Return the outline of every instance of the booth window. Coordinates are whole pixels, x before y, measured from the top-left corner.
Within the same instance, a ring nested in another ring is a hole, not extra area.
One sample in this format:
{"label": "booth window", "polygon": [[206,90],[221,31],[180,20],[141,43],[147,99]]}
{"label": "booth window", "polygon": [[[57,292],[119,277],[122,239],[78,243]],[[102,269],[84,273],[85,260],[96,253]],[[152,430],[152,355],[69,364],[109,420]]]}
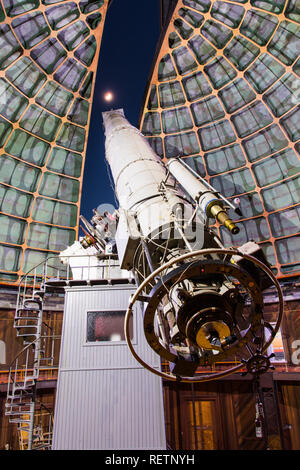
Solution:
{"label": "booth window", "polygon": [[[124,323],[126,311],[93,311],[87,313],[87,342],[114,342],[125,341],[124,327]],[[131,316],[130,325],[130,337],[132,340],[133,334],[132,316]]]}

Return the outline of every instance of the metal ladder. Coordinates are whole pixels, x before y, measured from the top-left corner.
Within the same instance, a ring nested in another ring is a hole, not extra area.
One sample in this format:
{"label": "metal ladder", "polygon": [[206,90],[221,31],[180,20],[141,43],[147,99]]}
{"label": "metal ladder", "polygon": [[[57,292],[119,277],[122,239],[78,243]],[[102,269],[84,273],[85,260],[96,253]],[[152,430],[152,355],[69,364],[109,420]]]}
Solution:
{"label": "metal ladder", "polygon": [[37,412],[42,408],[47,409],[42,404],[37,401],[36,394],[36,387],[43,361],[53,362],[53,355],[46,358],[46,339],[51,336],[44,330],[50,327],[43,320],[43,301],[46,290],[47,268],[47,262],[43,267],[43,273],[42,280],[38,286],[40,280],[37,276],[37,269],[39,265],[35,268],[33,277],[26,274],[20,283],[15,314],[14,323],[18,337],[22,337],[23,341],[24,347],[10,366],[5,414],[9,416],[10,423],[17,423],[19,434],[22,438],[23,448],[30,450],[35,448],[46,449],[51,447],[51,433],[50,426],[52,419],[51,413],[49,413],[49,427],[47,431],[47,439],[41,443],[41,439],[34,439],[38,434],[38,423],[36,423]]}

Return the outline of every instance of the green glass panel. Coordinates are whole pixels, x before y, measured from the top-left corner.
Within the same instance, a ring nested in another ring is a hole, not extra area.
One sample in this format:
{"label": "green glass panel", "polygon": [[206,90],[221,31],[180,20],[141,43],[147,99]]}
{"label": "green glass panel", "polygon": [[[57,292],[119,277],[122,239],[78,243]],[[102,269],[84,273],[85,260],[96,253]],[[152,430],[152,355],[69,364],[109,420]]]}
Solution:
{"label": "green glass panel", "polygon": [[77,152],[82,152],[84,148],[85,142],[85,137],[86,133],[85,129],[79,127],[71,124],[64,124],[60,132],[56,141],[57,144]]}
{"label": "green glass panel", "polygon": [[18,275],[16,274],[9,274],[4,272],[0,272],[0,277],[2,281],[9,282],[14,282],[18,280]]}
{"label": "green glass panel", "polygon": [[187,107],[183,107],[185,108],[180,108],[172,110],[164,111],[162,113],[162,117],[163,131],[166,133],[170,133],[184,131],[192,128],[193,124],[190,113]]}
{"label": "green glass panel", "polygon": [[188,49],[184,46],[183,46],[176,49],[171,53],[173,57],[179,74],[184,75],[195,70],[197,68],[197,64]]}
{"label": "green glass panel", "polygon": [[251,5],[258,8],[271,12],[276,13],[281,13],[283,9],[285,4],[285,0],[250,0]]}
{"label": "green glass panel", "polygon": [[79,195],[79,181],[48,172],[45,172],[43,176],[39,192],[43,196],[52,197],[56,199],[72,202],[77,202]]}
{"label": "green glass panel", "polygon": [[247,167],[243,169],[224,174],[220,176],[215,176],[210,179],[210,184],[225,197],[229,197],[238,194],[242,194],[255,189],[255,183],[252,177],[251,173]]}
{"label": "green glass panel", "polygon": [[96,40],[94,36],[90,36],[81,46],[77,48],[74,54],[75,57],[86,66],[90,66],[94,58],[96,52],[97,46]]}
{"label": "green glass panel", "polygon": [[161,81],[165,81],[176,77],[176,73],[175,68],[172,62],[172,60],[170,54],[166,54],[160,61],[158,67],[158,80]]}
{"label": "green glass panel", "polygon": [[272,57],[266,53],[262,53],[258,58],[249,68],[245,73],[245,76],[249,82],[255,89],[258,93],[262,93],[268,89],[279,77],[285,73],[285,68],[280,64]]}
{"label": "green glass panel", "polygon": [[266,159],[261,162],[256,164],[252,167],[256,177],[259,186],[265,186],[294,175],[300,170],[300,162],[294,151],[290,148],[285,150]]}
{"label": "green glass panel", "polygon": [[206,151],[232,143],[236,140],[234,132],[230,124],[226,119],[217,123],[203,128],[198,130],[200,140],[201,144],[203,150]]}
{"label": "green glass panel", "polygon": [[164,84],[159,85],[159,95],[161,107],[164,108],[172,107],[180,105],[185,103],[185,99],[182,88],[180,82],[175,81],[177,82],[172,82]]}
{"label": "green glass panel", "polygon": [[197,138],[194,132],[189,132],[189,133],[166,136],[165,140],[166,158],[181,156],[186,156],[199,153],[200,148],[198,143]]}
{"label": "green glass panel", "polygon": [[81,98],[76,98],[69,113],[67,117],[69,121],[79,125],[84,126],[86,125],[88,121],[89,109],[89,102]]}
{"label": "green glass panel", "polygon": [[3,269],[9,271],[16,271],[19,269],[20,263],[20,257],[22,250],[19,248],[6,245],[0,244],[0,263],[1,269]]}
{"label": "green glass panel", "polygon": [[149,144],[156,154],[162,158],[164,157],[162,138],[160,137],[154,137],[152,138],[148,138],[147,140]]}
{"label": "green glass panel", "polygon": [[52,81],[48,81],[38,95],[36,99],[37,103],[49,111],[54,113],[61,117],[64,116],[68,108],[73,97],[73,94],[67,91],[54,82]]}
{"label": "green glass panel", "polygon": [[178,12],[181,17],[194,28],[199,28],[202,23],[204,17],[200,14],[196,12],[186,8],[180,8]]}
{"label": "green glass panel", "polygon": [[47,154],[50,148],[49,144],[19,129],[16,129],[12,134],[5,148],[5,151],[14,156],[22,159],[30,163],[40,166],[44,164]]}
{"label": "green glass panel", "polygon": [[[55,260],[51,258],[58,253],[47,251],[40,251],[32,249],[26,249],[24,254],[24,258],[22,268],[22,272],[28,272],[32,270],[37,266],[38,266],[35,271],[37,275],[42,275],[44,267],[43,266],[44,261],[49,257],[52,261],[48,263],[49,267],[47,271],[47,275],[56,277],[59,271],[51,268],[55,264]],[[58,266],[58,261],[56,263]]]}
{"label": "green glass panel", "polygon": [[16,122],[22,114],[26,108],[28,104],[28,100],[22,95],[13,87],[4,79],[0,78],[0,113],[7,119],[13,122]]}
{"label": "green glass panel", "polygon": [[189,101],[194,101],[210,94],[212,90],[208,81],[203,73],[199,72],[195,74],[183,79],[182,81],[185,92]]}
{"label": "green glass panel", "polygon": [[213,96],[207,98],[202,101],[191,104],[191,109],[195,124],[199,127],[222,118],[225,116],[224,110],[223,110],[217,97]]}
{"label": "green glass panel", "polygon": [[224,50],[224,54],[232,64],[236,66],[238,70],[242,71],[249,66],[250,63],[253,62],[260,52],[260,49],[249,41],[241,36],[235,36]]}
{"label": "green glass panel", "polygon": [[195,9],[201,12],[206,12],[209,10],[211,3],[211,1],[209,0],[183,0],[183,4],[187,6]]}
{"label": "green glass panel", "polygon": [[0,238],[2,242],[6,243],[19,244],[23,244],[24,240],[25,233],[24,233],[26,225],[27,225],[26,221],[9,216],[4,215],[0,214]]}
{"label": "green glass panel", "polygon": [[90,98],[91,94],[92,87],[94,74],[92,73],[94,72],[89,72],[91,73],[88,73],[87,77],[83,83],[83,84],[79,91],[80,96],[87,99]]}
{"label": "green glass panel", "polygon": [[275,30],[278,23],[277,18],[273,16],[268,14],[257,10],[248,10],[245,17],[240,29],[241,33],[261,46],[266,45]]}
{"label": "green glass panel", "polygon": [[7,24],[1,24],[0,27],[0,69],[4,69],[17,59],[23,52],[22,48],[16,39],[12,32],[10,28]]}
{"label": "green glass panel", "polygon": [[75,231],[71,230],[63,229],[42,224],[38,223],[31,223],[29,228],[29,232],[27,238],[27,242],[28,246],[37,248],[48,249],[56,251],[61,251],[65,249],[73,243],[75,239]]}
{"label": "green glass panel", "polygon": [[223,172],[237,168],[242,166],[246,163],[245,158],[241,149],[240,145],[234,144],[216,151],[205,154],[205,158],[207,167],[208,174],[211,175]]}
{"label": "green glass panel", "polygon": [[226,25],[232,28],[237,28],[239,25],[243,16],[245,10],[242,6],[230,4],[222,1],[214,1],[211,12],[212,17],[220,21]]}
{"label": "green glass panel", "polygon": [[46,13],[47,19],[50,25],[53,30],[57,30],[67,25],[79,17],[80,13],[75,2],[64,2],[63,5],[57,5],[50,7],[46,9]]}
{"label": "green glass panel", "polygon": [[34,9],[39,7],[39,0],[18,0],[20,1],[12,0],[3,0],[3,4],[5,9],[8,16],[13,17]]}
{"label": "green glass panel", "polygon": [[168,39],[168,43],[170,48],[174,48],[181,44],[181,40],[177,33],[173,31],[173,32],[170,33]]}
{"label": "green glass panel", "polygon": [[267,109],[264,104],[259,101],[254,103],[246,107],[246,108],[232,116],[232,121],[237,131],[238,135],[242,138],[247,136],[268,125],[273,121],[272,117]]}
{"label": "green glass panel", "polygon": [[[246,194],[238,196],[239,202],[239,207],[244,217],[254,217],[263,213],[264,209],[260,198],[258,192],[255,192]],[[235,220],[239,220],[240,216],[233,210],[229,208],[228,213],[229,217]],[[235,205],[235,198],[230,201]]]}
{"label": "green glass panel", "polygon": [[295,204],[299,202],[300,181],[300,177],[295,177],[288,180],[283,183],[276,184],[271,187],[262,190],[262,194],[266,210],[270,212],[279,209]]}
{"label": "green glass panel", "polygon": [[280,124],[282,125],[289,137],[292,142],[296,142],[300,137],[300,106],[297,107],[297,108],[293,110],[280,120]]}
{"label": "green glass panel", "polygon": [[89,29],[84,21],[80,20],[65,28],[58,33],[58,38],[61,42],[66,48],[67,50],[71,51],[79,45],[90,33]]}
{"label": "green glass panel", "polygon": [[79,4],[80,9],[82,13],[87,14],[92,12],[98,9],[104,4],[104,0],[81,0]]}
{"label": "green glass panel", "polygon": [[242,78],[239,78],[233,82],[222,89],[218,94],[222,101],[228,113],[232,113],[237,110],[254,100],[257,97],[253,91]]}
{"label": "green glass panel", "polygon": [[287,7],[285,11],[285,16],[290,19],[299,23],[300,23],[300,6],[298,1],[296,0],[289,0]]}
{"label": "green glass panel", "polygon": [[280,271],[284,274],[291,274],[295,272],[296,273],[298,273],[300,269],[300,263],[294,263],[296,264],[285,265],[287,266],[282,266],[280,267]]}
{"label": "green glass panel", "polygon": [[297,59],[299,52],[300,27],[297,25],[288,21],[284,21],[280,23],[280,24],[272,40],[268,46],[270,53],[280,60],[284,65],[290,65]]}
{"label": "green glass panel", "polygon": [[300,77],[300,57],[295,63],[293,67],[293,71]]}
{"label": "green glass panel", "polygon": [[59,67],[66,57],[67,53],[58,41],[54,38],[49,38],[37,46],[32,50],[30,54],[33,59],[47,74],[51,74]]}
{"label": "green glass panel", "polygon": [[11,123],[10,123],[0,116],[0,147],[3,147],[12,129],[13,128]]}
{"label": "green glass panel", "polygon": [[214,88],[218,89],[222,87],[227,84],[235,78],[237,74],[236,70],[222,57],[216,57],[216,58],[209,63],[209,64],[204,67],[204,70],[208,76]]}
{"label": "green glass panel", "polygon": [[212,47],[208,41],[201,36],[199,35],[194,35],[188,42],[188,44],[195,56],[198,62],[202,65],[203,65],[211,59],[216,53],[216,49]]}
{"label": "green glass panel", "polygon": [[81,155],[58,147],[54,147],[46,167],[50,170],[70,176],[75,177],[80,177],[81,173],[82,163],[82,157]]}
{"label": "green glass panel", "polygon": [[4,155],[0,157],[0,176],[1,182],[9,184],[17,188],[32,192],[36,189],[38,182],[40,174],[41,173],[39,169],[16,160],[11,157]]}
{"label": "green glass panel", "polygon": [[29,57],[22,57],[7,70],[5,74],[9,81],[21,91],[29,97],[33,97],[46,80],[46,76],[37,68]]}
{"label": "green glass panel", "polygon": [[0,185],[0,210],[5,213],[21,217],[28,217],[32,202],[33,198],[30,194],[7,187],[3,185]]}
{"label": "green glass panel", "polygon": [[10,184],[11,178],[18,161],[4,154],[3,153],[0,157],[0,176],[1,182],[5,183]]}
{"label": "green glass panel", "polygon": [[87,72],[87,69],[81,65],[78,61],[73,58],[68,58],[61,66],[58,70],[54,75],[54,79],[64,87],[73,92],[77,91],[79,87]]}
{"label": "green glass panel", "polygon": [[156,112],[147,112],[149,113],[145,113],[142,131],[144,135],[153,135],[160,134],[161,132],[160,114]]}
{"label": "green glass panel", "polygon": [[95,30],[101,22],[102,16],[100,13],[93,13],[87,17],[86,20],[89,27],[93,30]]}
{"label": "green glass panel", "polygon": [[53,173],[45,172],[43,175],[41,184],[39,189],[39,193],[44,196],[52,197],[53,198],[58,199],[58,195],[61,177],[59,177]]}
{"label": "green glass panel", "polygon": [[5,18],[5,14],[3,9],[1,5],[0,6],[0,22],[3,22]]}
{"label": "green glass panel", "polygon": [[271,243],[265,242],[267,243],[263,243],[259,244],[261,249],[262,249],[265,256],[266,256],[267,260],[271,266],[275,265],[277,263],[274,249],[273,245]]}
{"label": "green glass panel", "polygon": [[174,20],[174,26],[179,35],[184,39],[188,39],[193,33],[193,28],[183,21],[180,19],[178,18]]}
{"label": "green glass panel", "polygon": [[[239,246],[246,242],[250,240],[257,242],[269,239],[270,234],[267,222],[264,217],[257,218],[238,222],[237,224],[240,229],[240,234],[232,236],[232,242],[234,246]],[[220,231],[222,235],[228,232],[223,226]]]}
{"label": "green glass panel", "polygon": [[204,159],[200,156],[194,156],[192,157],[188,157],[184,158],[184,162],[187,164],[196,172],[201,176],[203,177],[206,175],[205,168],[203,160]]}
{"label": "green glass panel", "polygon": [[151,88],[151,90],[149,96],[147,107],[149,110],[156,109],[157,109],[158,105],[158,103],[157,90],[156,85],[152,85]]}
{"label": "green glass panel", "polygon": [[48,199],[40,197],[36,198],[34,207],[32,215],[32,219],[40,222],[51,223],[51,224],[69,227],[75,227],[77,220],[77,207],[72,204],[68,204],[51,200],[52,199]]}
{"label": "green glass panel", "polygon": [[72,204],[65,204],[60,202],[56,202],[55,204],[52,223],[56,225],[61,225],[71,227],[75,227],[77,224],[77,206],[76,206]]}
{"label": "green glass panel", "polygon": [[275,212],[268,217],[273,235],[277,237],[296,234],[300,231],[300,205],[280,212]]}
{"label": "green glass panel", "polygon": [[300,89],[300,80],[292,73],[288,73],[278,81],[264,96],[264,100],[270,108],[276,117],[280,117],[287,112],[298,103],[299,99]]}
{"label": "green glass panel", "polygon": [[17,18],[12,21],[12,25],[15,33],[21,43],[25,49],[29,49],[45,39],[50,33],[50,29],[44,17],[43,13],[39,12],[32,12]]}
{"label": "green glass panel", "polygon": [[232,37],[233,34],[231,30],[224,26],[212,20],[207,20],[204,24],[201,29],[201,33],[218,49],[222,49]]}
{"label": "green glass panel", "polygon": [[300,236],[293,236],[295,237],[290,237],[275,241],[275,246],[278,257],[279,262],[283,264],[286,263],[293,263],[299,261],[300,255]]}
{"label": "green glass panel", "polygon": [[52,141],[56,134],[59,126],[61,122],[60,119],[45,111],[41,107],[34,105],[29,105],[31,106],[27,109],[20,122],[20,127],[48,141]]}
{"label": "green glass panel", "polygon": [[255,161],[278,151],[285,148],[288,144],[288,142],[280,127],[276,125],[273,125],[268,128],[259,132],[253,136],[248,139],[245,139],[242,143],[245,149],[249,161]]}

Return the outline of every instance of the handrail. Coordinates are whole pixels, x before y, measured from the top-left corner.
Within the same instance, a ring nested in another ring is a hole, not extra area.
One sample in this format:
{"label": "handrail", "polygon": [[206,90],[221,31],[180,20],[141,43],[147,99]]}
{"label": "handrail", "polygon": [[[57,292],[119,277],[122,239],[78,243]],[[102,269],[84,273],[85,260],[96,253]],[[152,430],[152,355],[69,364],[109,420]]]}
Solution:
{"label": "handrail", "polygon": [[[10,370],[12,367],[13,363],[15,363],[20,355],[23,353],[37,341],[42,338],[46,338],[59,339],[60,337],[60,335],[51,336],[49,335],[43,335],[39,337],[41,338],[37,338],[33,341],[24,347],[15,357],[11,362],[9,366]],[[1,370],[0,373],[2,372]]]}
{"label": "handrail", "polygon": [[[45,264],[48,261],[52,259],[60,259],[60,257],[64,258],[85,257],[96,257],[99,259],[108,259],[112,258],[113,259],[117,259],[118,255],[113,253],[107,254],[92,254],[86,253],[88,254],[74,255],[61,255],[51,256],[45,259],[33,267],[20,277],[20,282],[27,276],[35,269],[41,265]],[[53,267],[57,270],[59,268]]]}

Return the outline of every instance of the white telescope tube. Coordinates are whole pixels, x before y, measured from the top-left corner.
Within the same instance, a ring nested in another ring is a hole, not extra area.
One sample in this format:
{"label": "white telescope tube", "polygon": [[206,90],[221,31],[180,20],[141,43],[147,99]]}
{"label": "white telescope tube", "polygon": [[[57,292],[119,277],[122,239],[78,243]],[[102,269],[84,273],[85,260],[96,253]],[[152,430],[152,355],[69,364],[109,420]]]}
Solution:
{"label": "white telescope tube", "polygon": [[223,206],[222,200],[216,197],[217,196],[200,181],[178,160],[174,158],[171,158],[166,165],[169,171],[199,206],[203,212],[208,217],[213,217],[226,227],[231,233],[236,234],[239,232],[239,228],[235,224],[228,216]]}
{"label": "white telescope tube", "polygon": [[146,237],[158,230],[166,224],[170,224],[172,217],[172,207],[176,204],[183,203],[186,208],[186,217],[189,218],[193,212],[192,205],[184,201],[184,194],[178,189],[169,190],[168,198],[164,197],[159,188],[162,182],[166,179],[167,171],[161,160],[156,154],[140,131],[129,123],[125,117],[122,108],[102,113],[106,138],[105,144],[106,158],[110,166],[115,185],[115,192],[122,210],[135,212],[142,234]]}

